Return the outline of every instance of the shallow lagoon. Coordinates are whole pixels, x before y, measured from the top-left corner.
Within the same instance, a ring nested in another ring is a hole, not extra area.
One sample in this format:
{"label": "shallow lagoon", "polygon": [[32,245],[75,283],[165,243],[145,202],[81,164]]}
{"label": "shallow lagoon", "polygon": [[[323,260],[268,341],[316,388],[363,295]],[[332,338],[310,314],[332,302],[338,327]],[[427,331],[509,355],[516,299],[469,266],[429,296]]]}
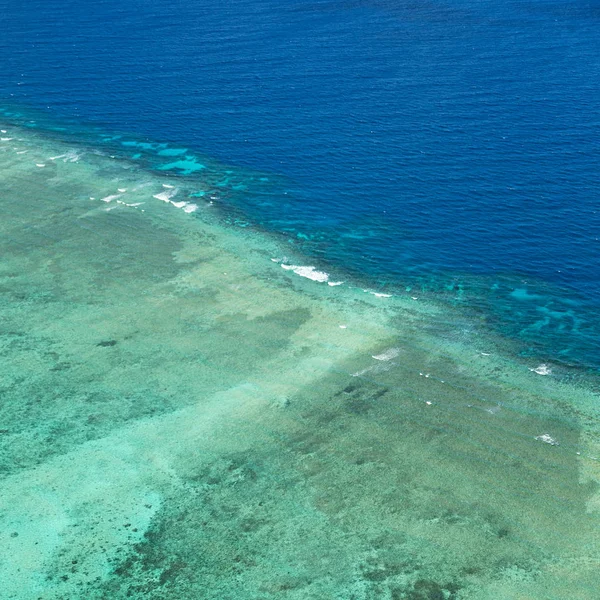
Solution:
{"label": "shallow lagoon", "polygon": [[[600,517],[597,381],[560,367],[511,357],[509,345],[460,313],[410,294],[389,296],[355,282],[334,286],[302,276],[315,272],[281,267],[311,265],[278,241],[252,229],[227,226],[218,207],[191,195],[186,182],[86,148],[68,145],[37,132],[6,126],[0,144],[0,335],[1,520],[0,576],[7,599],[146,598],[267,599],[593,599],[600,588]],[[330,284],[345,280],[343,274],[331,274]]]}

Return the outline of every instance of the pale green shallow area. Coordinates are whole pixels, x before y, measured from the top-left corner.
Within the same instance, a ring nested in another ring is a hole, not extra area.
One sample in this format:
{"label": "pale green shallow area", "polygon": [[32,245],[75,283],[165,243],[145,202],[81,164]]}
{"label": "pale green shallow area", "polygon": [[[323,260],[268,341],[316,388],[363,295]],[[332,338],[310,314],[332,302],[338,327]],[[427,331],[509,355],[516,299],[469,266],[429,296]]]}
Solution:
{"label": "pale green shallow area", "polygon": [[535,373],[539,365],[510,359],[501,345],[464,319],[420,298],[375,296],[349,284],[333,287],[303,278],[272,261],[286,253],[277,242],[255,231],[225,227],[206,202],[192,215],[170,203],[189,200],[183,188],[165,202],[153,197],[183,186],[179,180],[141,171],[138,167],[10,126],[0,143],[0,595],[8,599],[289,599],[408,600],[597,599],[600,586],[600,446],[598,442],[597,381]]}

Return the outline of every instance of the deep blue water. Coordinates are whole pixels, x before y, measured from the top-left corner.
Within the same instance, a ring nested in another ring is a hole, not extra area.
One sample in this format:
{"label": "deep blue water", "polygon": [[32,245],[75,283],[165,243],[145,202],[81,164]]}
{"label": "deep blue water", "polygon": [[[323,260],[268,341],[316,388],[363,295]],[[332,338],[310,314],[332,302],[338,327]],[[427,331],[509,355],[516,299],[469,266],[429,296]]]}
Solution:
{"label": "deep blue water", "polygon": [[0,0],[0,103],[40,109],[58,120],[95,124],[106,130],[180,145],[239,168],[271,173],[278,184],[266,193],[249,193],[237,200],[248,216],[268,229],[283,232],[315,257],[386,285],[425,290],[479,310],[494,327],[522,341],[523,350],[596,367],[600,366],[600,8],[599,0],[347,0],[242,0],[98,1],[94,3]]}

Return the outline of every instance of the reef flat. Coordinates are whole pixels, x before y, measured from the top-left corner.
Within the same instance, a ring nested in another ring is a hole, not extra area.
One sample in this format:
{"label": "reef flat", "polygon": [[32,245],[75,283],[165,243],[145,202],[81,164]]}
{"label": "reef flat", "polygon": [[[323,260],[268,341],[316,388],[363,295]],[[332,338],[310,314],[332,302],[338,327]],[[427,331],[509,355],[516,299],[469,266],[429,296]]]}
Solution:
{"label": "reef flat", "polygon": [[0,531],[0,579],[6,599],[253,599],[428,600],[594,599],[600,586],[600,456],[597,382],[591,378],[558,376],[553,365],[526,362],[510,355],[502,343],[459,314],[411,295],[392,295],[334,279],[259,230],[227,226],[209,202],[194,199],[182,179],[143,170],[133,163],[59,141],[40,133],[5,125],[0,143]]}

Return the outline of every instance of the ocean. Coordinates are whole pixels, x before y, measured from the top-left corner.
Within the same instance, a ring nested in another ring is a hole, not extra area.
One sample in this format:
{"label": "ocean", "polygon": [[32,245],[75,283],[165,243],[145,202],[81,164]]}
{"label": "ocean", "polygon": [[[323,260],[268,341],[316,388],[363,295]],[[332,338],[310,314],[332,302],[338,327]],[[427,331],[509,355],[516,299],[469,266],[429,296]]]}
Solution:
{"label": "ocean", "polygon": [[103,0],[91,11],[82,3],[3,5],[0,95],[6,102],[45,111],[45,115],[95,125],[145,141],[168,142],[236,167],[263,171],[279,179],[279,189],[241,199],[238,205],[252,222],[290,237],[305,253],[389,285],[415,288],[462,302],[479,306],[502,333],[522,341],[522,350],[597,369],[600,361],[598,338],[600,213],[597,206],[600,109],[600,6],[594,1],[488,2],[459,1],[423,2],[217,2],[125,3]]}
{"label": "ocean", "polygon": [[10,598],[249,598],[430,599],[594,598],[598,585],[598,371],[600,367],[600,169],[600,3],[591,1],[239,1],[115,2],[0,2],[0,154],[2,402],[0,429],[6,544],[0,567]]}

